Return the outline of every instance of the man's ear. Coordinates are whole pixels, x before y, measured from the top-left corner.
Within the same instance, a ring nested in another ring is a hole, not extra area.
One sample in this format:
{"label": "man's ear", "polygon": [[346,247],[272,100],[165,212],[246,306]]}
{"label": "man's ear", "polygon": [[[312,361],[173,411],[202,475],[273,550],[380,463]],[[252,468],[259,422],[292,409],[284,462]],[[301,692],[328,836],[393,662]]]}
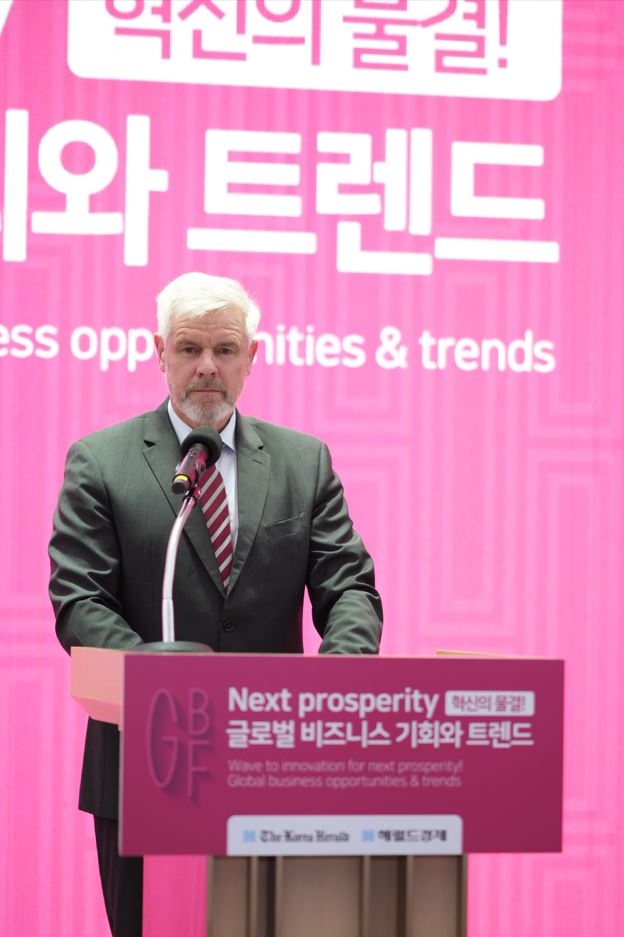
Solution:
{"label": "man's ear", "polygon": [[252,341],[249,351],[249,356],[248,365],[246,373],[249,374],[258,349],[259,341]]}
{"label": "man's ear", "polygon": [[165,372],[164,355],[164,339],[158,334],[154,334],[154,344],[159,364],[161,371]]}

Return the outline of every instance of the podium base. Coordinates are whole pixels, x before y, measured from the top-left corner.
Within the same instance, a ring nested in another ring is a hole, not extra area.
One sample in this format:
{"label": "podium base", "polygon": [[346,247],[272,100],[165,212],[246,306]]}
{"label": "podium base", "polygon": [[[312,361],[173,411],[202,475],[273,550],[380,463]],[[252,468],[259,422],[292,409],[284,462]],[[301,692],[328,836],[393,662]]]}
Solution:
{"label": "podium base", "polygon": [[173,934],[188,937],[282,937],[422,937],[466,937],[467,856],[261,857],[145,856],[143,937],[169,937]]}
{"label": "podium base", "polygon": [[173,653],[215,653],[209,645],[198,642],[186,641],[175,641],[171,642],[163,641],[146,643],[132,648],[131,653]]}

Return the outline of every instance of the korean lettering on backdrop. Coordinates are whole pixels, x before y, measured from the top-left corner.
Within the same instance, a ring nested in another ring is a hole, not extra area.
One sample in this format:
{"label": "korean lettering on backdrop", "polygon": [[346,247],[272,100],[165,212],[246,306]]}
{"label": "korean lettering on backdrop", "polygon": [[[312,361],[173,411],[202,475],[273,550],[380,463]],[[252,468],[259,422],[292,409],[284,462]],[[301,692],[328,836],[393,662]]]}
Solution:
{"label": "korean lettering on backdrop", "polygon": [[[277,6],[269,0],[104,0],[69,0],[68,60],[76,76],[95,78],[340,90],[545,100],[556,95],[560,87],[561,3],[529,4],[508,0],[398,0],[388,9],[368,0],[292,0]],[[203,169],[203,223],[194,218],[178,236],[187,250],[314,255],[320,249],[315,223],[325,216],[335,219],[335,262],[338,273],[432,277],[439,262],[557,264],[560,256],[558,240],[534,236],[535,224],[546,220],[546,199],[478,194],[476,176],[481,167],[542,168],[547,157],[541,143],[454,140],[443,153],[430,127],[381,127],[373,133],[318,129],[311,140],[304,132],[204,127],[203,139],[188,140],[186,149]],[[102,124],[86,119],[65,119],[47,128],[37,140],[37,168],[45,184],[59,197],[59,207],[42,209],[30,203],[28,154],[32,146],[29,111],[11,108],[5,112],[5,183],[1,228],[3,261],[20,264],[43,237],[118,237],[121,260],[126,266],[146,266],[150,260],[150,223],[166,215],[172,168],[155,164],[152,151],[153,116],[128,113],[123,138],[117,138]],[[370,361],[383,370],[406,369],[413,354],[425,370],[552,372],[556,365],[554,343],[528,329],[508,343],[500,339],[440,336],[425,328],[413,349],[404,344],[400,330],[389,323],[380,326],[377,347],[368,350],[363,334],[339,335],[281,323],[259,336],[262,359],[270,366],[361,368]],[[54,324],[22,324],[0,325],[0,357],[54,359],[64,346],[79,360],[96,362],[102,372],[119,363],[132,373],[152,355],[151,329],[110,326],[97,330],[85,324],[63,337]],[[448,172],[449,209],[458,231],[436,234],[434,194],[441,166]],[[383,235],[398,235],[419,250],[363,248],[373,218],[379,218]],[[491,237],[490,221],[527,223],[527,237]],[[121,202],[108,210],[94,207],[94,202],[122,176]],[[92,156],[89,168],[67,166],[67,147],[81,143]],[[302,168],[312,152],[314,191],[302,188]],[[534,29],[540,29],[548,54],[535,59]],[[11,3],[0,9],[6,21]],[[473,234],[483,222],[483,237]]]}

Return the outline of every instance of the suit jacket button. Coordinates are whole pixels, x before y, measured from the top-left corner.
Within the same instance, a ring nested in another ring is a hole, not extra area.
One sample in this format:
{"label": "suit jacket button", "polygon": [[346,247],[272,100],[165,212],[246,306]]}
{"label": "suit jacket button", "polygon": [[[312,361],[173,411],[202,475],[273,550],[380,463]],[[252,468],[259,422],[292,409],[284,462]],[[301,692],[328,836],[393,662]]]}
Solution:
{"label": "suit jacket button", "polygon": [[225,619],[223,622],[223,630],[227,632],[233,630],[234,625],[232,620],[230,619]]}

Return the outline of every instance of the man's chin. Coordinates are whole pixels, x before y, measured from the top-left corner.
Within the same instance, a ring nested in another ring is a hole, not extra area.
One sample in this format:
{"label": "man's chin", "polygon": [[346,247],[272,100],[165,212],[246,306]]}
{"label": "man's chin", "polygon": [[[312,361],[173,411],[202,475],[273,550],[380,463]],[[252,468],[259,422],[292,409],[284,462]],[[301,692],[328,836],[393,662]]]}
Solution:
{"label": "man's chin", "polygon": [[207,426],[218,430],[222,429],[228,421],[233,411],[233,406],[225,402],[209,405],[211,406],[193,403],[187,400],[179,406],[187,422],[195,428],[201,426]]}

